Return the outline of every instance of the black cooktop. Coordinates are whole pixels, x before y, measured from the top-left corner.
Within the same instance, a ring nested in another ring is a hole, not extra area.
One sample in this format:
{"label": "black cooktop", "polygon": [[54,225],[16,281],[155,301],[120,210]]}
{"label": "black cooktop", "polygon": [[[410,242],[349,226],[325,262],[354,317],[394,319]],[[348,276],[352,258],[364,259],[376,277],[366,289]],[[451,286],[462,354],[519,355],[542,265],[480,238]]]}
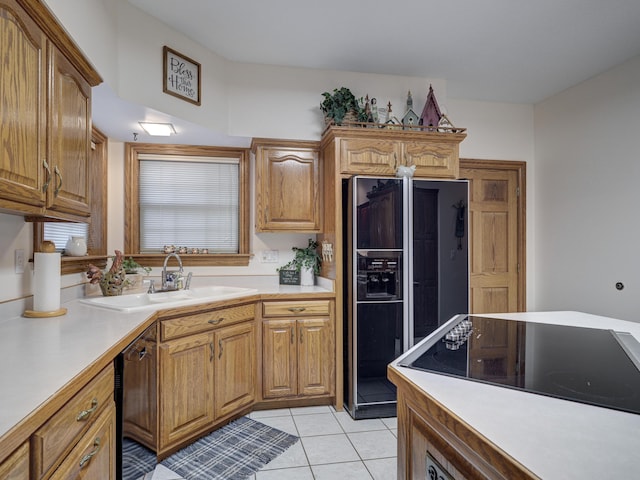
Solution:
{"label": "black cooktop", "polygon": [[630,334],[610,330],[557,325],[465,315],[459,315],[448,330],[427,339],[399,364],[407,367],[525,391],[640,414],[640,364],[637,359],[640,345]]}

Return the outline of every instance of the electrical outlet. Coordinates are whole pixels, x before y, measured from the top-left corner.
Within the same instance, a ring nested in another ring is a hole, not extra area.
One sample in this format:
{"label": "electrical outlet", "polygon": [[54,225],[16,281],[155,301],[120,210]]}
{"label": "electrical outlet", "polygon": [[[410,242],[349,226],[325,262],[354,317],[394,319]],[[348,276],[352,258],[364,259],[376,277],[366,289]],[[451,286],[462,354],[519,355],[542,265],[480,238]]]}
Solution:
{"label": "electrical outlet", "polygon": [[278,261],[279,254],[278,250],[264,250],[260,253],[262,253],[261,259],[262,263],[277,263]]}
{"label": "electrical outlet", "polygon": [[15,252],[15,273],[19,274],[24,273],[25,267],[25,254],[24,249],[16,249]]}

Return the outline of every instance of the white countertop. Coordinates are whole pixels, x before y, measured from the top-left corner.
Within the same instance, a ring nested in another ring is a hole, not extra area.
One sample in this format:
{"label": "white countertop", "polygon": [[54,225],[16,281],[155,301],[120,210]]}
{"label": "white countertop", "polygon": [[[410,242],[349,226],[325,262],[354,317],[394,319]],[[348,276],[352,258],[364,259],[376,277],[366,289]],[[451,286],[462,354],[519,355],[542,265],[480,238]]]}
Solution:
{"label": "white countertop", "polygon": [[[520,391],[397,366],[392,365],[403,376],[415,384],[481,434],[542,479],[640,478],[640,415],[558,399]],[[577,312],[543,312],[537,313],[494,314],[481,316],[548,323],[610,329],[632,333],[636,339],[640,339],[640,324]]]}
{"label": "white countertop", "polygon": [[[124,313],[85,305],[76,299],[62,304],[69,311],[64,316],[45,318],[31,318],[21,317],[5,318],[0,321],[0,441],[8,431],[41,405],[90,365],[137,329],[154,314],[154,310],[134,313]],[[332,292],[322,286],[305,287],[258,283],[254,286],[258,289],[249,295],[283,295],[323,293]]]}

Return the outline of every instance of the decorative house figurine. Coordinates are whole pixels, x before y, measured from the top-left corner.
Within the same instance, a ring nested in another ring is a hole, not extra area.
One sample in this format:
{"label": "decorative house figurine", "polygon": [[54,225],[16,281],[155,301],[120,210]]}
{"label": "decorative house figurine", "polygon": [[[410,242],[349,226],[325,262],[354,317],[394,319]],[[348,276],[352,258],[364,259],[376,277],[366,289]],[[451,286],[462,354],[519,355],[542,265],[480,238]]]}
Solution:
{"label": "decorative house figurine", "polygon": [[[430,85],[428,94],[427,99],[420,118],[420,124],[427,127],[437,127],[439,123],[442,116],[440,109],[437,102],[431,85]],[[437,130],[435,128],[428,130]]]}
{"label": "decorative house figurine", "polygon": [[394,129],[398,129],[402,128],[400,123],[398,119],[394,116],[392,114],[391,102],[388,102],[387,109],[387,119],[385,122],[385,127],[388,128]]}
{"label": "decorative house figurine", "polygon": [[455,127],[446,115],[447,114],[442,114],[442,115],[439,122],[438,123],[438,130],[439,132],[448,133],[455,133],[456,131]]}
{"label": "decorative house figurine", "polygon": [[[405,129],[411,129],[411,127],[419,125],[419,118],[413,110],[413,102],[410,90],[407,98],[407,110],[405,114],[402,119],[402,123]],[[420,128],[413,128],[417,130]]]}

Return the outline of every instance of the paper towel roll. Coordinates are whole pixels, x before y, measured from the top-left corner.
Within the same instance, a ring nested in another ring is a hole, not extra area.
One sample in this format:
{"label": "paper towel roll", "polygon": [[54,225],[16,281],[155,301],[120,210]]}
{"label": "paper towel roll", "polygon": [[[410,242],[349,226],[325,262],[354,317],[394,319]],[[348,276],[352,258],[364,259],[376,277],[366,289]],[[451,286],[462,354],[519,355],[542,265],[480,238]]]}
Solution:
{"label": "paper towel roll", "polygon": [[34,255],[34,276],[33,299],[33,309],[37,312],[48,312],[60,310],[61,261],[61,253],[46,253],[36,252]]}

